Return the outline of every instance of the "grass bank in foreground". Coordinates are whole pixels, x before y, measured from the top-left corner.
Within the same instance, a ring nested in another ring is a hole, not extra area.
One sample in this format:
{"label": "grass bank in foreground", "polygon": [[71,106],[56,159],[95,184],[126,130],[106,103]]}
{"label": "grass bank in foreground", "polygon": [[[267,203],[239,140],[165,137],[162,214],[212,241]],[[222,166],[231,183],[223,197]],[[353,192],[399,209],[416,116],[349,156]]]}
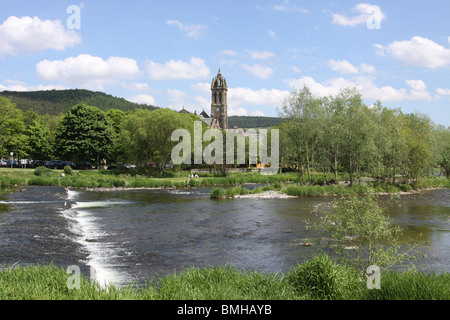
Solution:
{"label": "grass bank in foreground", "polygon": [[442,274],[414,272],[393,272],[381,273],[381,289],[368,289],[364,281],[355,270],[349,267],[337,264],[322,254],[294,268],[284,274],[265,274],[255,271],[244,271],[231,267],[222,267],[190,268],[178,274],[169,275],[155,280],[142,287],[125,286],[120,288],[111,285],[104,288],[82,276],[80,280],[80,289],[69,289],[67,285],[70,274],[54,265],[44,266],[34,266],[7,268],[0,272],[0,299],[23,300],[188,300],[338,300],[448,300],[450,296],[450,275],[446,273]]}

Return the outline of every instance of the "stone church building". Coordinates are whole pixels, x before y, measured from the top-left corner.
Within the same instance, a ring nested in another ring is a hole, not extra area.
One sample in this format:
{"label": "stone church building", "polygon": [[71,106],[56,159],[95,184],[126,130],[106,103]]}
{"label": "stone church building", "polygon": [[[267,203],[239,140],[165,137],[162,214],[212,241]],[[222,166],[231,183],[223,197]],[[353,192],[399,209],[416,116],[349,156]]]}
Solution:
{"label": "stone church building", "polygon": [[[207,114],[204,110],[200,113],[199,117],[201,121],[205,123],[208,127],[212,128],[221,129],[228,129],[227,101],[227,96],[228,88],[226,80],[222,75],[219,67],[219,70],[217,76],[213,78],[211,85],[211,116]],[[185,110],[184,106],[180,113],[189,113],[189,111]]]}

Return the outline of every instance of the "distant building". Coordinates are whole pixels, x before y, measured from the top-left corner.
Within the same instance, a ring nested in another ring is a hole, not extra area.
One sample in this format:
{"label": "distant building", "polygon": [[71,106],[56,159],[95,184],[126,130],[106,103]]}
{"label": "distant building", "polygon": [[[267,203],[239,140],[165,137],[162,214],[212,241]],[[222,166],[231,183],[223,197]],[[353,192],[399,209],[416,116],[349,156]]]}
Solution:
{"label": "distant building", "polygon": [[[201,121],[211,128],[223,129],[228,129],[227,101],[227,93],[228,89],[226,81],[223,77],[219,68],[217,76],[213,78],[211,86],[211,116],[208,115],[204,110],[200,113],[199,117]],[[179,113],[191,113],[184,108]]]}

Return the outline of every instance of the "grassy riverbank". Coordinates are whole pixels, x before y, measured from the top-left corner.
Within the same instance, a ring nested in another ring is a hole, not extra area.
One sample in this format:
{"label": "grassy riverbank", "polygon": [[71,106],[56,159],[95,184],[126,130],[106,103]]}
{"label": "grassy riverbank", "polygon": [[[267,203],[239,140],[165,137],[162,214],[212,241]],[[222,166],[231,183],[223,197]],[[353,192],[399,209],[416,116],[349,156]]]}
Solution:
{"label": "grassy riverbank", "polygon": [[354,269],[332,262],[327,256],[321,255],[294,268],[284,274],[264,274],[257,271],[244,271],[229,267],[190,268],[178,274],[169,275],[152,281],[142,287],[134,287],[130,285],[122,287],[110,286],[103,288],[81,276],[79,289],[69,289],[67,282],[71,274],[53,265],[45,266],[32,266],[7,268],[0,272],[0,300],[170,300],[333,300],[450,300],[450,274],[423,273],[419,272],[391,272],[381,273],[381,289],[368,289],[364,281]]}
{"label": "grassy riverbank", "polygon": [[[422,177],[413,183],[401,183],[393,184],[386,181],[381,181],[370,179],[364,179],[361,184],[355,184],[351,187],[346,184],[345,176],[335,184],[328,185],[324,183],[322,174],[313,175],[312,185],[300,185],[300,176],[295,173],[286,173],[271,175],[262,175],[257,172],[249,172],[229,173],[225,176],[217,177],[210,173],[200,173],[198,178],[188,178],[188,172],[171,173],[167,178],[153,178],[142,172],[138,174],[132,171],[128,172],[124,171],[93,170],[83,171],[74,170],[69,173],[59,170],[37,170],[7,169],[2,168],[0,172],[0,188],[8,188],[34,185],[39,186],[63,186],[67,187],[112,190],[116,188],[180,188],[203,187],[214,187],[211,193],[212,198],[233,197],[239,195],[256,194],[267,191],[273,191],[280,192],[286,195],[299,197],[304,196],[319,196],[342,195],[356,193],[366,193],[369,186],[374,193],[390,193],[407,192],[431,188],[450,188],[450,180],[443,177]],[[249,183],[266,185],[250,190],[244,186]]]}

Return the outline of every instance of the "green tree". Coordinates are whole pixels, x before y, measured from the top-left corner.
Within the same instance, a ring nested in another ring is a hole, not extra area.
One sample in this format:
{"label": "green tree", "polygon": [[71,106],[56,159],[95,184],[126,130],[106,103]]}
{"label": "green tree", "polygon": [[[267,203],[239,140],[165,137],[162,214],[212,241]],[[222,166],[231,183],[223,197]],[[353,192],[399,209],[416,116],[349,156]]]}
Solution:
{"label": "green tree", "polygon": [[26,155],[26,143],[27,139],[25,132],[24,116],[21,110],[17,109],[16,105],[6,98],[0,96],[0,115],[1,113],[0,122],[0,157],[9,157],[9,152],[19,153],[19,155]]}
{"label": "green tree", "polygon": [[282,117],[292,123],[284,127],[288,138],[287,142],[298,146],[297,156],[299,157],[300,167],[302,171],[302,181],[304,175],[303,171],[304,162],[306,165],[308,180],[311,184],[312,164],[312,159],[313,151],[317,142],[317,136],[320,128],[320,124],[323,117],[323,113],[322,100],[312,94],[309,88],[305,86],[301,91],[294,90],[284,103]]}
{"label": "green tree", "polygon": [[446,129],[443,125],[439,125],[434,128],[433,133],[433,167],[439,167],[446,177],[450,177],[450,127]]}
{"label": "green tree", "polygon": [[156,164],[161,175],[171,160],[171,154],[173,147],[178,143],[171,141],[172,132],[177,129],[187,129],[192,134],[194,126],[194,118],[190,115],[185,115],[169,109],[159,109],[152,111],[141,109],[136,109],[133,113],[127,114],[123,119],[121,125],[120,139],[122,144],[126,146],[124,151],[126,159],[139,165],[144,166],[151,162]]}
{"label": "green tree", "polygon": [[40,121],[36,119],[30,124],[26,130],[26,133],[28,137],[28,153],[31,158],[37,160],[39,159],[42,160],[50,159],[53,153],[52,144],[52,139],[50,130]]}
{"label": "green tree", "polygon": [[408,150],[408,157],[407,170],[408,174],[412,179],[417,181],[418,176],[426,171],[426,169],[430,166],[432,159],[432,124],[430,118],[424,114],[416,113],[414,114],[410,114],[406,116],[406,123],[404,133]]}
{"label": "green tree", "polygon": [[66,160],[81,161],[93,161],[100,165],[101,159],[109,157],[113,151],[114,141],[114,130],[112,124],[101,110],[95,107],[82,104],[78,104],[71,108],[62,120],[57,129],[56,135],[55,148],[56,155]]}
{"label": "green tree", "polygon": [[362,271],[373,264],[382,268],[387,269],[395,265],[401,264],[415,257],[410,247],[407,251],[401,241],[402,230],[394,224],[392,219],[386,214],[385,209],[378,204],[376,196],[370,193],[363,196],[355,195],[334,199],[331,205],[331,210],[313,211],[314,214],[320,217],[319,222],[311,223],[308,229],[317,232],[319,242],[327,238],[327,247],[337,254],[338,259]]}

